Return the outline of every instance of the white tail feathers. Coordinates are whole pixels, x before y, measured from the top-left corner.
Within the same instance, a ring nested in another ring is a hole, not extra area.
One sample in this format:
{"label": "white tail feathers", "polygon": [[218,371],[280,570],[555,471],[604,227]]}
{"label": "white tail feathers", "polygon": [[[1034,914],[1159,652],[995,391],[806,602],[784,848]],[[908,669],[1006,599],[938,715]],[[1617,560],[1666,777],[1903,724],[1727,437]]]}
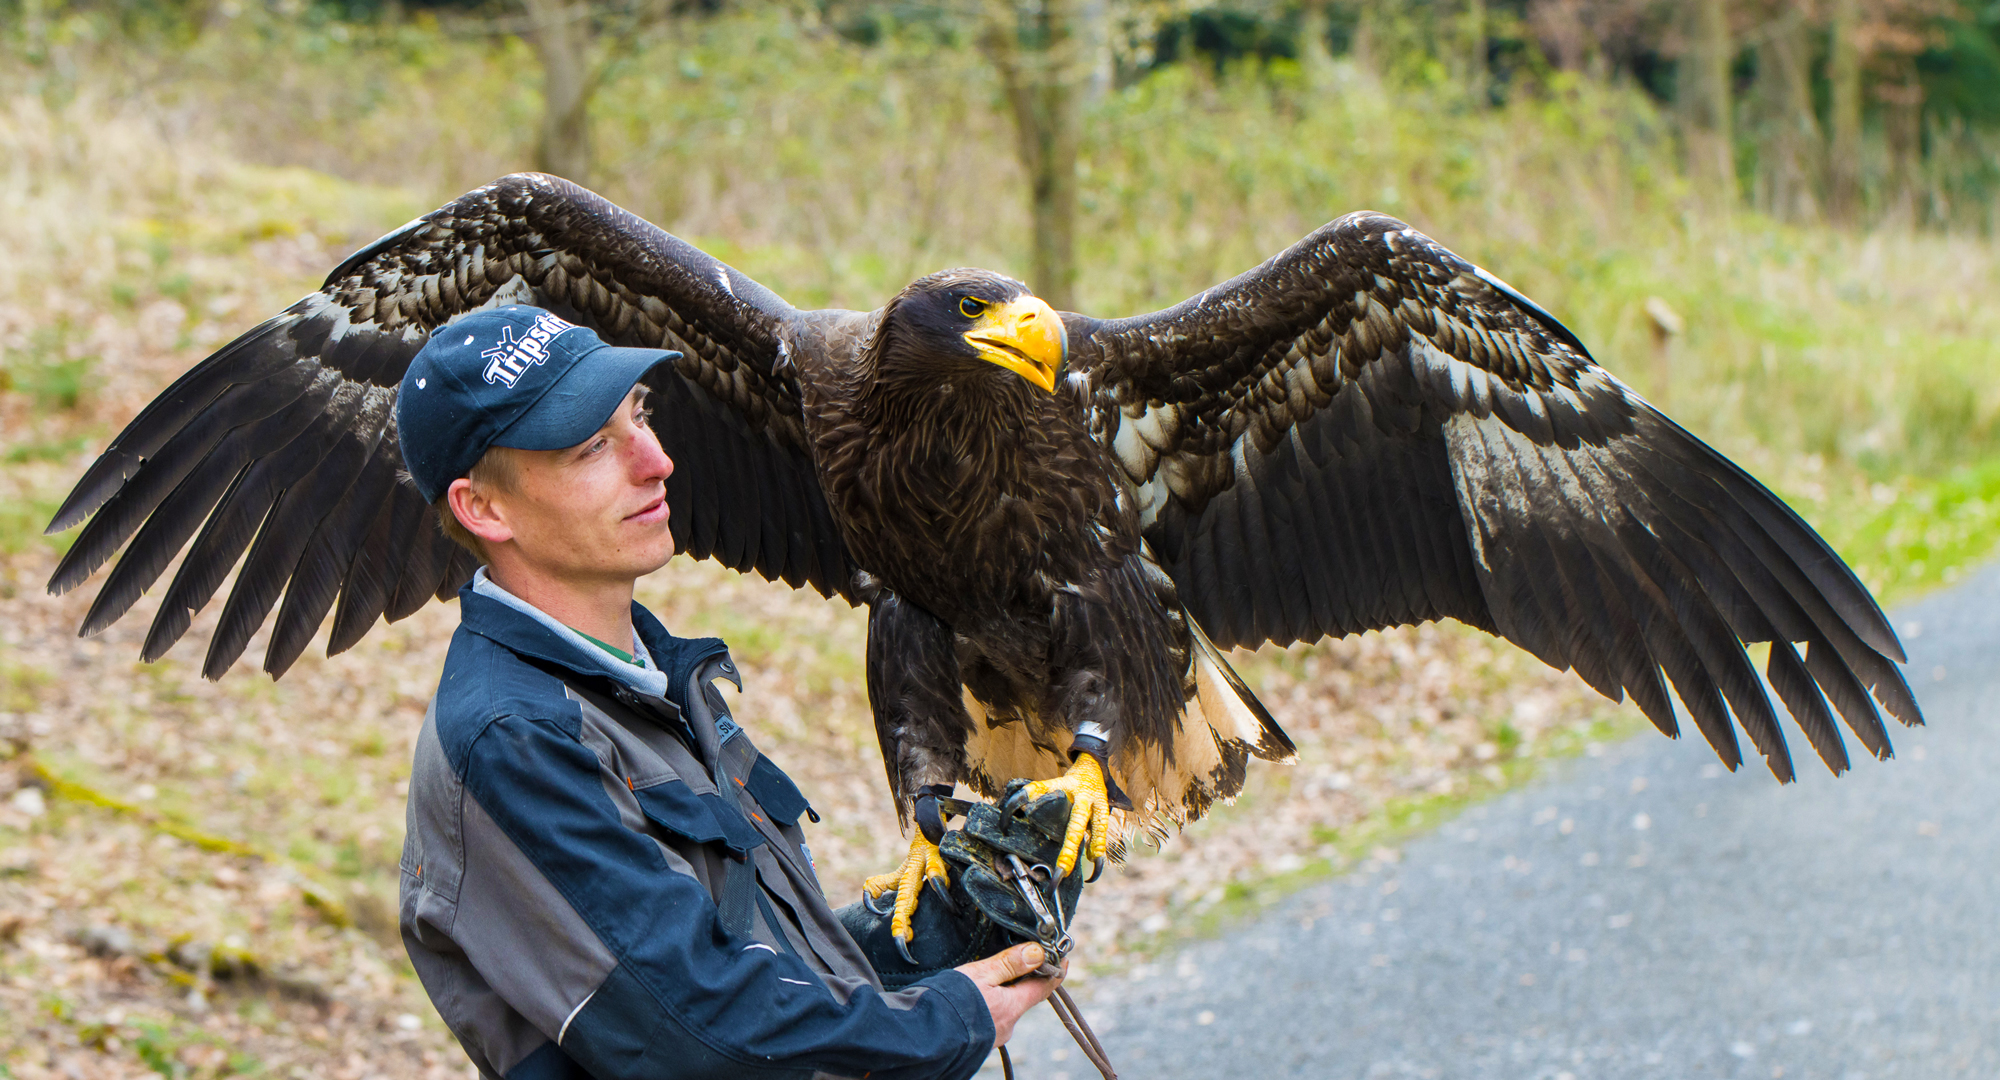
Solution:
{"label": "white tail feathers", "polygon": [[[1190,618],[1194,639],[1189,676],[1192,688],[1169,746],[1126,738],[1110,763],[1113,777],[1136,807],[1118,823],[1128,832],[1141,827],[1160,835],[1201,817],[1215,802],[1232,800],[1242,789],[1248,757],[1288,763],[1296,753],[1292,743],[1214,645]],[[1045,779],[1061,775],[1068,766],[1067,749],[1035,740],[1031,723],[1014,718],[995,725],[988,709],[967,690],[963,698],[975,731],[966,744],[968,780],[987,797],[997,797],[1011,778]]]}

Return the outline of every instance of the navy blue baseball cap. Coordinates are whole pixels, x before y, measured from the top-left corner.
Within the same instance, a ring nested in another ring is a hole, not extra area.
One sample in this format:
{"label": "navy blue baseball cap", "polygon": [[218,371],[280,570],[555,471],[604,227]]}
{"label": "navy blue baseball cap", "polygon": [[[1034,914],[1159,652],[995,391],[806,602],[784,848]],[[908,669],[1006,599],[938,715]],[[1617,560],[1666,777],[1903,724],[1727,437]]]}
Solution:
{"label": "navy blue baseball cap", "polygon": [[592,329],[571,323],[542,308],[517,305],[473,313],[435,330],[402,378],[396,407],[398,432],[405,465],[424,499],[432,503],[458,478],[466,475],[492,445],[530,450],[554,450],[578,445],[599,430],[635,384],[657,365],[681,358],[679,351],[607,346]]}

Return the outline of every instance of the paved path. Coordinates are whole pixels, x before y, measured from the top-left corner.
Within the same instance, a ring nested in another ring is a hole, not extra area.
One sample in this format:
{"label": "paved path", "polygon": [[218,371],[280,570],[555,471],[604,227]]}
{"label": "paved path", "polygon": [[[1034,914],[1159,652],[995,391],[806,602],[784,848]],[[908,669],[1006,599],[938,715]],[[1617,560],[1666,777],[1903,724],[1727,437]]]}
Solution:
{"label": "paved path", "polygon": [[[1400,863],[1371,867],[1305,890],[1253,922],[1124,977],[1090,985],[1083,1004],[1126,1080],[1244,1077],[1647,1078],[2000,1078],[2000,689],[2000,566],[1949,592],[1895,613],[1930,727],[1895,733],[1898,758],[1876,764],[1848,740],[1858,765],[1838,781],[1826,775],[1795,728],[1790,733],[1803,781],[1781,788],[1759,764],[1726,774],[1699,738],[1638,737],[1557,769],[1548,778],[1476,809],[1405,848]],[[1014,1044],[1021,1080],[1088,1080],[1095,1074],[1046,1010],[1038,1010]]]}

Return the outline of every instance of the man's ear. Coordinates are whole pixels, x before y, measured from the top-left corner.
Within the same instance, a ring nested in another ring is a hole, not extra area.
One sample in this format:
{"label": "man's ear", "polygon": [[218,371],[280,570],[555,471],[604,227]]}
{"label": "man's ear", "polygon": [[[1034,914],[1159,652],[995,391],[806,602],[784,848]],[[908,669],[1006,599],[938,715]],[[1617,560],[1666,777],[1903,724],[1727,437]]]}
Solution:
{"label": "man's ear", "polygon": [[453,480],[447,492],[448,505],[458,521],[467,531],[486,545],[496,545],[510,541],[514,535],[506,519],[504,508],[496,503],[490,486],[476,483],[467,477]]}

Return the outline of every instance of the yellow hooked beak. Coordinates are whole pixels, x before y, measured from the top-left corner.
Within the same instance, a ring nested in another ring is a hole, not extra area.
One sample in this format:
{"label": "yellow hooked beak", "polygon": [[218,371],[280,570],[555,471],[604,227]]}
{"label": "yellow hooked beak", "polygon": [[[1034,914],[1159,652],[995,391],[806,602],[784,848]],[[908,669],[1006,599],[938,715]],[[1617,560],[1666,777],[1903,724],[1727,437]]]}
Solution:
{"label": "yellow hooked beak", "polygon": [[1048,392],[1053,392],[1056,376],[1066,353],[1066,336],[1061,320],[1047,303],[1032,295],[989,306],[963,336],[984,359],[1021,376]]}

